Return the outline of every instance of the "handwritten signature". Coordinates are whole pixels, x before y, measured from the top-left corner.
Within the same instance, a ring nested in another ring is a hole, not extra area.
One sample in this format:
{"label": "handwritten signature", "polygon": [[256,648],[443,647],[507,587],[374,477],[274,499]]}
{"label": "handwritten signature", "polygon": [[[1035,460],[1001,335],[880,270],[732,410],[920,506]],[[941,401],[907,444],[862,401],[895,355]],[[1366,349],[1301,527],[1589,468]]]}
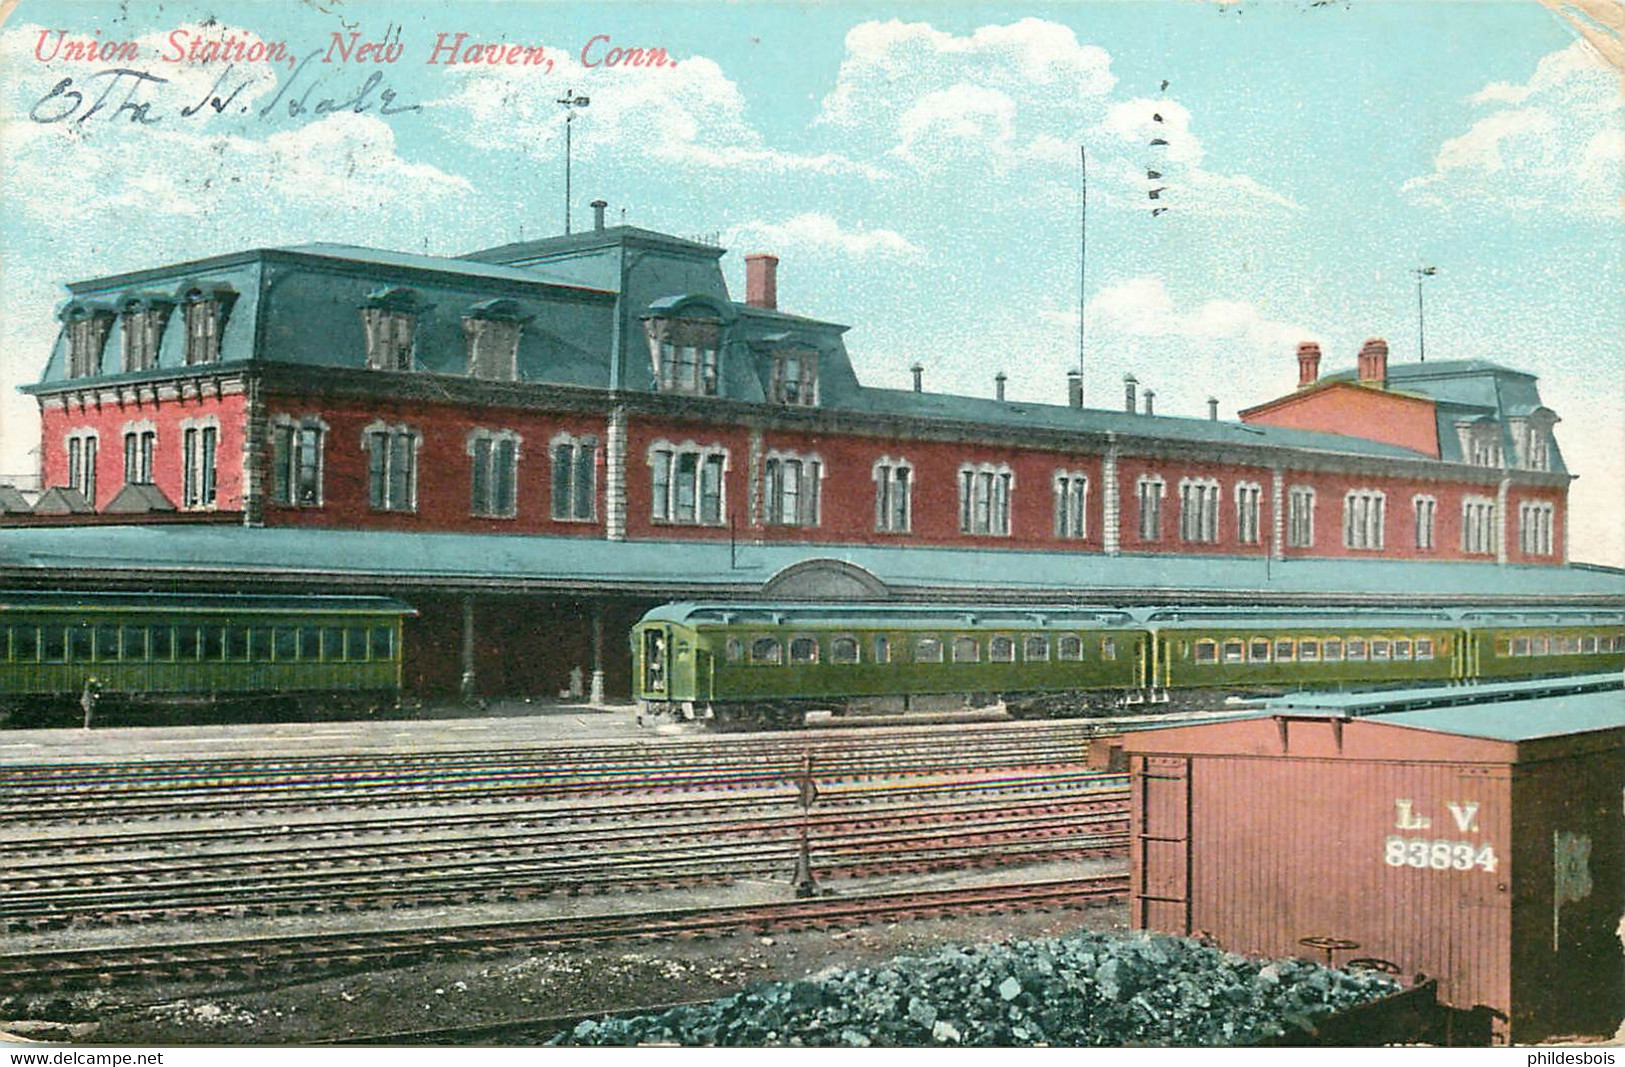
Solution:
{"label": "handwritten signature", "polygon": [[[261,121],[349,111],[358,114],[376,110],[379,115],[388,116],[422,110],[420,103],[400,103],[396,90],[386,84],[383,72],[373,71],[359,86],[338,94],[323,88],[338,81],[325,75],[304,76],[310,64],[324,54],[322,49],[306,54],[268,102],[256,110],[239,99],[260,76],[238,74],[235,63],[224,69],[201,99],[180,108],[176,114],[184,119],[203,114],[223,114],[234,109],[239,114],[253,114]],[[124,115],[131,124],[155,125],[165,118],[148,94],[172,80],[148,71],[129,67],[113,67],[76,78],[71,76],[60,79],[30,110],[29,117],[38,124],[69,122],[80,126],[94,119],[113,121]],[[328,93],[313,100],[319,90]]]}

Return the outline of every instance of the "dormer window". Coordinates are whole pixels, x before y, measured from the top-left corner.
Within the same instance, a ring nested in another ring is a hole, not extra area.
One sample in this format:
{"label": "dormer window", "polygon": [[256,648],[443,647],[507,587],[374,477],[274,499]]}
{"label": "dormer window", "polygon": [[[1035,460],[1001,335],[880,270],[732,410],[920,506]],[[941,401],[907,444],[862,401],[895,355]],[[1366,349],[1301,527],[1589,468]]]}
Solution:
{"label": "dormer window", "polygon": [[1545,408],[1538,408],[1528,414],[1512,417],[1509,422],[1518,464],[1523,469],[1538,471],[1551,471],[1551,455],[1552,429],[1558,420],[1556,414]]}
{"label": "dormer window", "polygon": [[1467,422],[1457,422],[1457,430],[1462,449],[1463,461],[1472,466],[1499,468],[1503,465],[1500,425],[1492,419],[1486,417]]}
{"label": "dormer window", "polygon": [[112,313],[104,308],[95,308],[76,303],[68,307],[63,314],[69,340],[68,375],[73,378],[92,376],[101,373],[101,358],[113,318]]}
{"label": "dormer window", "polygon": [[644,320],[657,391],[708,396],[719,395],[719,357],[721,326],[719,321],[706,317],[674,317],[658,316]]}
{"label": "dormer window", "polygon": [[416,327],[419,315],[427,309],[410,289],[392,288],[374,293],[360,309],[366,342],[367,365],[370,369],[404,371],[413,369]]}
{"label": "dormer window", "polygon": [[467,373],[469,377],[507,381],[517,380],[517,352],[523,325],[530,318],[521,314],[516,301],[503,299],[483,302],[474,306],[462,319],[467,343]]}
{"label": "dormer window", "polygon": [[142,297],[126,300],[121,313],[123,329],[123,372],[147,371],[157,366],[162,336],[173,307],[168,301]]}
{"label": "dormer window", "polygon": [[186,333],[186,364],[191,365],[219,362],[221,354],[220,340],[226,317],[236,294],[228,290],[208,290],[194,287],[185,293],[183,310]]}
{"label": "dormer window", "polygon": [[770,396],[774,403],[790,405],[814,406],[818,403],[817,388],[818,355],[816,351],[804,348],[791,348],[776,351],[773,356]]}

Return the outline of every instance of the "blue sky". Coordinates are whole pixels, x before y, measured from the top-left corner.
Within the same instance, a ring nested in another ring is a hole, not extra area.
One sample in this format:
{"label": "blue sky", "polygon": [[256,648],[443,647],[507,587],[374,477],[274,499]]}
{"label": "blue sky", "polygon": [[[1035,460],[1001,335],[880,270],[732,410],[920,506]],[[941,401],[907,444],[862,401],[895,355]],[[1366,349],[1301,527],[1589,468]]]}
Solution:
{"label": "blue sky", "polygon": [[[1429,357],[1492,359],[1537,373],[1573,470],[1573,557],[1625,565],[1625,242],[1621,241],[1625,130],[1617,73],[1572,23],[1536,3],[1130,0],[1090,4],[593,4],[323,3],[117,4],[24,1],[0,30],[0,266],[0,474],[32,468],[33,403],[12,390],[44,365],[62,281],[253,246],[327,240],[447,254],[562,229],[563,90],[592,97],[574,125],[577,226],[596,196],[610,201],[612,218],[681,234],[721,233],[731,285],[742,293],[743,252],[779,253],[781,307],[850,324],[848,344],[864,381],[903,387],[917,359],[931,388],[986,394],[1003,368],[1012,397],[1059,401],[1077,354],[1077,149],[1090,151],[1087,403],[1117,405],[1125,370],[1158,391],[1158,412],[1199,416],[1213,394],[1226,415],[1291,388],[1297,340],[1319,339],[1328,371],[1350,366],[1364,337],[1386,336],[1397,360],[1416,358],[1415,266],[1437,266],[1426,295]],[[412,111],[260,116],[290,66],[240,62],[228,77],[247,84],[230,110],[182,117],[225,67],[162,63],[162,43],[172,31],[284,43],[295,56],[326,48],[334,32],[400,42],[402,58],[385,66],[323,65],[315,99],[348,97],[374,69]],[[169,80],[142,93],[159,121],[144,126],[104,114],[42,125],[27,116],[64,76],[83,81],[101,66],[36,58],[41,30],[138,43],[137,67]],[[553,69],[428,65],[439,32],[547,48]],[[620,46],[662,47],[678,61],[666,69],[582,68],[582,47],[597,34]],[[1169,211],[1151,217],[1153,183]]]}

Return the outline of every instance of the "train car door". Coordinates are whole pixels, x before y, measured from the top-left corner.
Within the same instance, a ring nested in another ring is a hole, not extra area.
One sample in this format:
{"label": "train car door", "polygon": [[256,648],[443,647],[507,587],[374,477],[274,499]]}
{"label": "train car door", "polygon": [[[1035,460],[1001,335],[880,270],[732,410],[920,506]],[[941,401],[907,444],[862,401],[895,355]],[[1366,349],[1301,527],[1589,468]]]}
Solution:
{"label": "train car door", "polygon": [[669,635],[664,628],[650,628],[644,632],[644,646],[642,650],[643,674],[643,688],[647,693],[663,693],[667,691]]}

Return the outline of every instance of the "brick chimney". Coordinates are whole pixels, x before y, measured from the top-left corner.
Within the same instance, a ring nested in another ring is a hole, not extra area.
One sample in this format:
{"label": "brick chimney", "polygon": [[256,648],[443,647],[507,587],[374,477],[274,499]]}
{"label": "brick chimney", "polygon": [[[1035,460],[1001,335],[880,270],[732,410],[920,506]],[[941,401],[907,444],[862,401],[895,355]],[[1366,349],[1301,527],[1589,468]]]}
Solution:
{"label": "brick chimney", "polygon": [[746,303],[751,306],[772,310],[777,310],[776,283],[776,274],[779,258],[770,254],[754,254],[745,256],[746,270]]}
{"label": "brick chimney", "polygon": [[1155,414],[1154,408],[1155,390],[1148,388],[1144,391],[1144,415],[1151,416]]}
{"label": "brick chimney", "polygon": [[608,206],[607,201],[600,199],[595,199],[590,205],[594,214],[594,231],[603,231],[605,228],[605,212]]}
{"label": "brick chimney", "polygon": [[913,391],[917,392],[922,392],[923,386],[923,364],[916,362],[910,368],[913,380]]}
{"label": "brick chimney", "polygon": [[1067,393],[1069,406],[1075,409],[1081,409],[1083,405],[1083,396],[1081,372],[1074,369],[1067,372],[1068,389]]}
{"label": "brick chimney", "polygon": [[1129,414],[1136,414],[1137,380],[1131,372],[1124,375],[1125,399],[1125,411]]}
{"label": "brick chimney", "polygon": [[1358,358],[1358,378],[1361,383],[1371,383],[1382,387],[1386,387],[1386,370],[1388,355],[1388,347],[1386,341],[1380,338],[1370,338],[1362,345]]}
{"label": "brick chimney", "polygon": [[1208,419],[1211,421],[1218,421],[1219,400],[1215,397],[1210,397],[1207,399],[1208,413]]}
{"label": "brick chimney", "polygon": [[1302,388],[1313,384],[1318,380],[1319,365],[1321,357],[1321,351],[1318,343],[1311,341],[1300,342],[1297,348],[1297,356],[1299,375],[1298,386]]}
{"label": "brick chimney", "polygon": [[1007,379],[1007,375],[1001,370],[995,376],[995,381],[996,399],[1000,401],[1005,401],[1005,390]]}

